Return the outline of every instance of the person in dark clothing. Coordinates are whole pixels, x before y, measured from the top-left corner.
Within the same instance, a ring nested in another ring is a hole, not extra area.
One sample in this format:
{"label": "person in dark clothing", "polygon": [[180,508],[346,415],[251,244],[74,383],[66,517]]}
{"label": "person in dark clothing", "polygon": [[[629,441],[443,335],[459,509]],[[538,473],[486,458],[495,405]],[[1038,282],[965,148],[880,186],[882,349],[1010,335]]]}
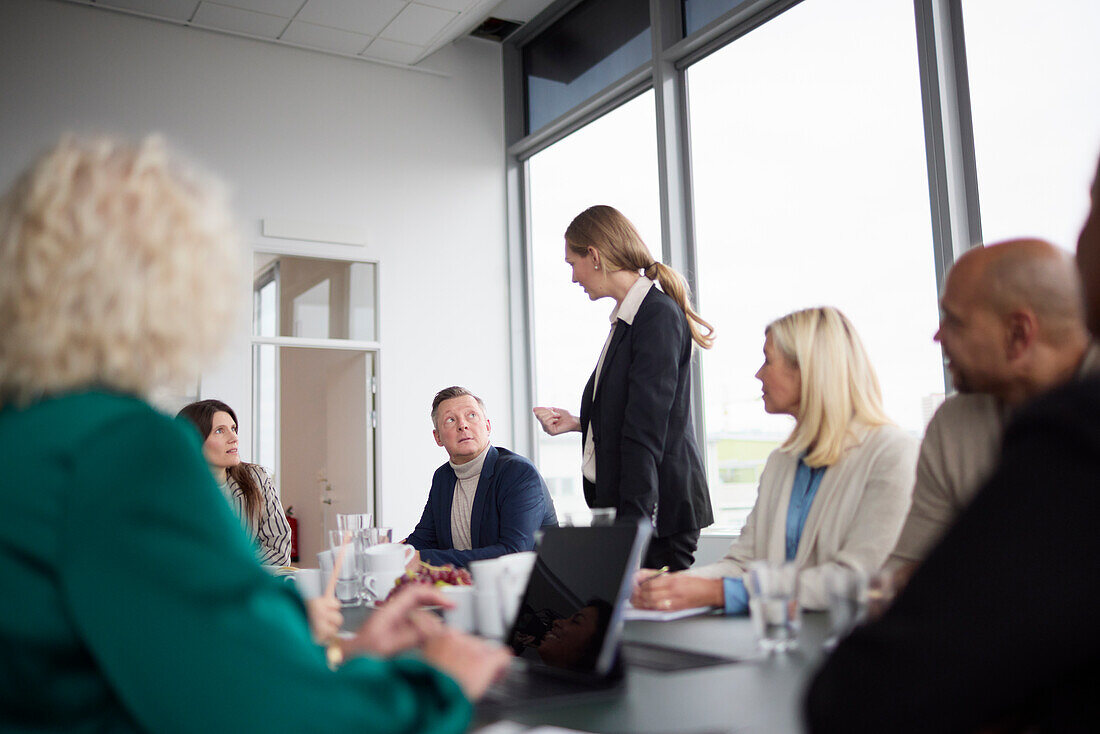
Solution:
{"label": "person in dark clothing", "polygon": [[[1100,730],[1100,638],[1093,614],[1100,603],[1100,555],[1095,547],[1096,519],[1100,512],[1100,379],[1091,378],[1060,388],[1023,409],[1006,433],[997,470],[881,619],[854,632],[840,644],[813,681],[806,697],[806,717],[811,732],[964,732],[977,730],[1059,732]],[[1085,295],[1087,323],[1094,336],[1100,335],[1100,169],[1092,188],[1092,207],[1078,241],[1077,262]]]}

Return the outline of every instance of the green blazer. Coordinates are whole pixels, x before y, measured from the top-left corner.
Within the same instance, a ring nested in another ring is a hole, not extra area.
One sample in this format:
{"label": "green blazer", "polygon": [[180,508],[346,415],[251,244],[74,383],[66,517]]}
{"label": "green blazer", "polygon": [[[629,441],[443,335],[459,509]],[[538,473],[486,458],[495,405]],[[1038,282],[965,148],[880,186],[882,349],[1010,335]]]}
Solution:
{"label": "green blazer", "polygon": [[93,392],[45,399],[24,409],[0,409],[0,566],[3,570],[3,602],[0,606],[0,730],[203,732],[462,732],[468,725],[472,708],[454,681],[412,656],[386,660],[355,658],[334,672],[327,667],[323,648],[312,643],[302,601],[287,584],[268,575],[256,561],[251,543],[216,486],[201,453],[193,429],[175,423],[136,398]]}

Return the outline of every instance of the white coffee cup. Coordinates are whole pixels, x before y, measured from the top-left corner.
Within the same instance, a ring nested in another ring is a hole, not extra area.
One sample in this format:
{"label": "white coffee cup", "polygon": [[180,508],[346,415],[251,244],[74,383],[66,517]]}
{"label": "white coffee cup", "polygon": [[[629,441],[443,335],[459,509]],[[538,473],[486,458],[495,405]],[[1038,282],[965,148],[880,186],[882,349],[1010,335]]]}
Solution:
{"label": "white coffee cup", "polygon": [[454,603],[454,607],[443,611],[444,620],[449,626],[464,632],[471,633],[476,631],[475,596],[474,586],[447,585],[440,588],[441,592]]}
{"label": "white coffee cup", "polygon": [[307,600],[319,597],[323,592],[324,586],[320,569],[301,569],[294,573],[293,580],[295,585],[301,597]]}
{"label": "white coffee cup", "polygon": [[363,570],[367,573],[374,574],[393,571],[395,577],[404,571],[405,567],[414,557],[416,550],[410,545],[394,543],[388,543],[371,546],[362,550],[360,558],[364,565]]}
{"label": "white coffee cup", "polygon": [[395,586],[397,579],[402,574],[390,572],[379,572],[375,573],[366,573],[361,579],[363,589],[367,592],[374,601],[382,601],[386,599]]}
{"label": "white coffee cup", "polygon": [[534,565],[536,552],[530,551],[470,562],[469,568],[474,580],[475,592],[475,612],[479,634],[486,637],[502,639],[506,632],[505,626],[511,623]]}

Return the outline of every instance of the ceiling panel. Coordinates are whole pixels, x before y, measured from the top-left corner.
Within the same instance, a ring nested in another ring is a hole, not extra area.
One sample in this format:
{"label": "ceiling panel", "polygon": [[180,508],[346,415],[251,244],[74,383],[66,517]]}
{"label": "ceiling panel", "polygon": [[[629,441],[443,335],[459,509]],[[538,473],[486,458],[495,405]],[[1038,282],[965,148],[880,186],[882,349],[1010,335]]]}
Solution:
{"label": "ceiling panel", "polygon": [[414,0],[418,4],[454,11],[458,13],[483,3],[485,0]]}
{"label": "ceiling panel", "polygon": [[189,21],[199,4],[199,0],[99,0],[98,4],[106,6],[136,11],[142,13],[178,21]]}
{"label": "ceiling panel", "polygon": [[213,28],[224,29],[253,36],[276,39],[288,24],[287,19],[267,14],[255,12],[204,1],[200,5],[192,21],[195,24]]}
{"label": "ceiling panel", "polygon": [[219,0],[221,4],[252,11],[288,18],[294,17],[303,4],[304,0]]}
{"label": "ceiling panel", "polygon": [[407,6],[381,33],[381,37],[393,41],[416,45],[427,46],[449,24],[457,17],[457,13],[414,3]]}
{"label": "ceiling panel", "polygon": [[189,26],[268,40],[361,59],[375,59],[412,66],[471,30],[491,15],[524,22],[546,7],[552,0],[370,0],[67,0],[81,5],[116,10]]}
{"label": "ceiling panel", "polygon": [[377,35],[403,10],[407,3],[400,0],[308,0],[295,18],[312,23],[369,35]]}
{"label": "ceiling panel", "polygon": [[362,55],[366,57],[375,58],[402,64],[410,64],[416,61],[425,50],[423,46],[405,44],[381,38],[376,38]]}
{"label": "ceiling panel", "polygon": [[358,54],[364,50],[372,39],[370,36],[294,20],[279,39],[283,41],[318,49],[353,55]]}

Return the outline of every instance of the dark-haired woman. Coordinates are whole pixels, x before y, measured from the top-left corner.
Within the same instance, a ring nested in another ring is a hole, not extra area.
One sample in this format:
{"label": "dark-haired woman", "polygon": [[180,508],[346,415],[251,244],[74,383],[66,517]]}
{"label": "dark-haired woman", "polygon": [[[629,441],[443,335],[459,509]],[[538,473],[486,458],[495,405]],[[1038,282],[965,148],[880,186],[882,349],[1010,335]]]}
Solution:
{"label": "dark-haired woman", "polygon": [[240,461],[238,450],[238,423],[235,413],[229,405],[217,400],[204,400],[186,405],[177,415],[188,419],[198,430],[204,441],[202,446],[203,454],[220,488],[258,548],[258,556],[262,564],[284,566],[290,562],[290,528],[281,505],[273,480],[261,466]]}
{"label": "dark-haired woman", "polygon": [[582,433],[584,492],[589,507],[616,507],[618,519],[649,518],[656,528],[644,561],[645,567],[681,570],[691,566],[701,529],[714,521],[705,474],[690,415],[690,374],[693,345],[711,348],[715,330],[691,308],[686,281],[675,270],[655,260],[629,219],[610,206],[593,206],[577,216],[565,231],[565,259],[572,269],[572,280],[583,288],[591,300],[614,298],[616,305],[611,314],[612,327],[595,370],[584,391],[579,419],[561,408],[534,408],[535,415],[550,436],[574,430]]}

